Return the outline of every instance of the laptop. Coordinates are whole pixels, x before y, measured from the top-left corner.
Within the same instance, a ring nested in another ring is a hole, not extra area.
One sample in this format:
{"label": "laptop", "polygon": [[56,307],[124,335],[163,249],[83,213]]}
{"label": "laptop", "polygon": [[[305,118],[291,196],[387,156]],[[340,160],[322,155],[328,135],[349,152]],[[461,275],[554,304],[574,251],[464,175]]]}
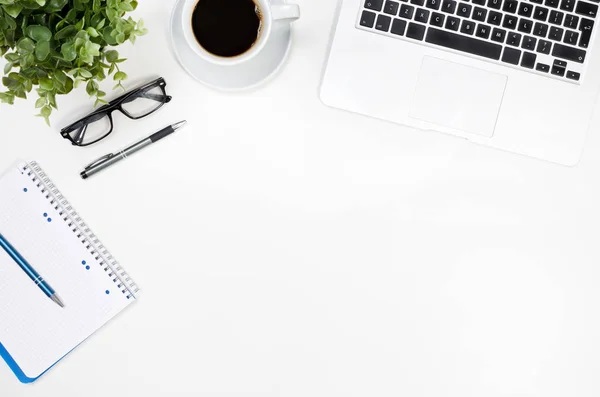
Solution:
{"label": "laptop", "polygon": [[321,99],[326,105],[425,130],[431,130],[454,135],[488,146],[566,165],[575,165],[580,158],[600,87],[600,51],[594,48],[598,26],[598,0],[341,0],[320,92]]}

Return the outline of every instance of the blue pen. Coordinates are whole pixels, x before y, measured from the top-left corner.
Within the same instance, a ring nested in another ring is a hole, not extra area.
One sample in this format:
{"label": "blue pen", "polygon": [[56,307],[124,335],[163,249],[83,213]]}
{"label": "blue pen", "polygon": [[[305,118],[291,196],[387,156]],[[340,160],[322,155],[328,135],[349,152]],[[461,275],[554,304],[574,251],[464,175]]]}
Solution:
{"label": "blue pen", "polygon": [[61,307],[64,307],[64,304],[59,297],[51,287],[19,253],[6,239],[1,233],[0,236],[0,245],[7,253],[44,293],[44,294]]}

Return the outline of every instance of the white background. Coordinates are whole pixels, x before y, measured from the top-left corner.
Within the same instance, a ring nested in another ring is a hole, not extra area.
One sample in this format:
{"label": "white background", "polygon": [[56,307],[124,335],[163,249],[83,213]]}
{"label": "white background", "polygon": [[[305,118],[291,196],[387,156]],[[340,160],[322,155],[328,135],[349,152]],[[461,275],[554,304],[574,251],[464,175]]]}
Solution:
{"label": "white background", "polygon": [[[174,98],[160,113],[139,122],[115,116],[116,133],[104,142],[87,149],[73,148],[57,134],[61,127],[92,109],[83,90],[61,100],[51,130],[34,116],[33,101],[0,107],[0,170],[19,157],[39,162],[144,290],[141,299],[33,385],[21,386],[6,366],[0,363],[0,395],[5,396],[275,396],[545,396],[599,396],[600,346],[598,245],[600,148],[597,116],[580,165],[568,168],[478,146],[456,138],[406,128],[324,107],[318,99],[318,88],[335,9],[335,2],[299,0],[304,16],[295,24],[293,50],[285,70],[265,88],[245,94],[220,94],[198,84],[181,70],[168,48],[168,20],[174,1],[142,1],[136,16],[144,18],[151,33],[121,51],[131,59],[124,65],[132,84],[163,75]],[[185,129],[97,177],[83,182],[77,175],[85,164],[182,118],[190,122]]]}

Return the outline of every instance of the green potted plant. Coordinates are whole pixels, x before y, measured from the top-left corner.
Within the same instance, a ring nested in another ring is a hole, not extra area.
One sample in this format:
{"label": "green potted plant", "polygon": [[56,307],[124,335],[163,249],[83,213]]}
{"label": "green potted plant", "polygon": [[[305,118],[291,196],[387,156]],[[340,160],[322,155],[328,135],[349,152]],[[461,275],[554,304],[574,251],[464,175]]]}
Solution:
{"label": "green potted plant", "polygon": [[112,75],[116,87],[122,87],[121,82],[128,77],[118,66],[124,61],[113,48],[127,41],[135,42],[136,37],[146,33],[143,23],[126,17],[126,13],[135,10],[138,4],[137,0],[0,0],[0,54],[6,61],[2,83],[6,90],[0,93],[0,102],[13,105],[15,98],[25,98],[35,88],[39,97],[34,105],[40,110],[39,116],[44,118],[48,124],[53,109],[57,109],[56,96],[68,94],[75,87],[85,83],[87,93],[95,100],[95,105],[106,103],[103,98],[107,94],[100,90],[98,82]]}

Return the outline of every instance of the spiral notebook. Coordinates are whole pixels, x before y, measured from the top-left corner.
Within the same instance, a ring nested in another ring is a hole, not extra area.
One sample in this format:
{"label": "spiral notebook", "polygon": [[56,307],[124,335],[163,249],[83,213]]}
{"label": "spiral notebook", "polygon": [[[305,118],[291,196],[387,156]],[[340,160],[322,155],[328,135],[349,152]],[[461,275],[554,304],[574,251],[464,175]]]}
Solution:
{"label": "spiral notebook", "polygon": [[30,383],[36,380],[61,359],[136,299],[138,287],[99,240],[48,177],[37,163],[18,162],[0,177],[0,231],[29,263],[48,281],[65,303],[64,309],[47,298],[25,273],[4,251],[0,250],[0,355],[22,383]]}

